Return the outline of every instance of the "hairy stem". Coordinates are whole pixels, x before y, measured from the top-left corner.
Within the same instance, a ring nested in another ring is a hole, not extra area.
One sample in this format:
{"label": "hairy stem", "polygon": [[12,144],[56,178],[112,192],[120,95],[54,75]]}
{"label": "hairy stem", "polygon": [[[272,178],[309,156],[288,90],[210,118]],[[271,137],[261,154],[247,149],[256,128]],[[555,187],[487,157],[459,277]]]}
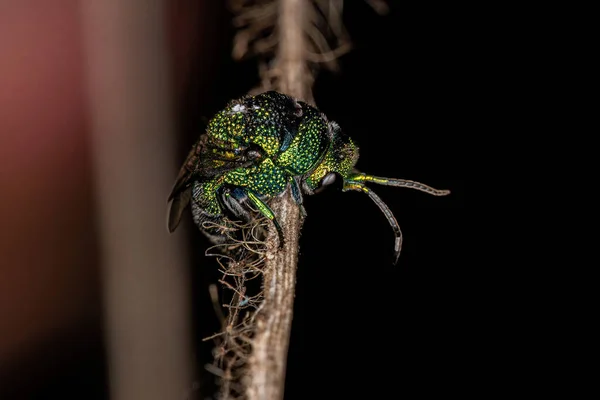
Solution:
{"label": "hairy stem", "polygon": [[[278,237],[274,229],[270,229],[267,240],[267,251],[264,272],[264,300],[256,318],[256,328],[253,344],[253,350],[249,362],[247,397],[252,400],[265,399],[283,399],[287,354],[292,322],[299,235],[302,223],[299,209],[288,191],[284,196],[274,199],[271,205],[282,227],[286,241],[283,249],[278,249]],[[293,97],[306,100],[312,98],[310,85],[312,81],[306,65],[306,49],[305,36],[306,4],[305,0],[280,0],[278,30],[280,37],[275,66],[279,71],[276,89]]]}

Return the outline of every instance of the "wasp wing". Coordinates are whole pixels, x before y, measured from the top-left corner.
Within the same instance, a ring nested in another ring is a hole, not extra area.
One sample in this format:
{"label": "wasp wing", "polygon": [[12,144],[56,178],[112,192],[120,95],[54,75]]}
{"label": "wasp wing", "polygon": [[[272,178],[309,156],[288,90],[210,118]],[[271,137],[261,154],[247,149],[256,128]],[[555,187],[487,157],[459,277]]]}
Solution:
{"label": "wasp wing", "polygon": [[182,216],[192,197],[192,186],[194,182],[200,182],[214,179],[234,169],[248,167],[258,161],[255,154],[247,151],[251,146],[241,146],[215,140],[204,133],[192,148],[179,172],[178,176],[168,199],[171,203],[168,216],[168,228],[171,233],[177,228]]}

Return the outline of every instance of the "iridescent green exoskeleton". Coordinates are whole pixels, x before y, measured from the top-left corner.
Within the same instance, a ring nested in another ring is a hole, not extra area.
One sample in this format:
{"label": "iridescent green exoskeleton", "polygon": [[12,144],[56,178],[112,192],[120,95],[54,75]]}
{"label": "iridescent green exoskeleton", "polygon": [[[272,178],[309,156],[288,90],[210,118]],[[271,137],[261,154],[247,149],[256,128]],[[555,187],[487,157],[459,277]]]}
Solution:
{"label": "iridescent green exoskeleton", "polygon": [[394,230],[395,238],[395,263],[399,256],[402,243],[402,235],[398,224],[390,209],[366,184],[371,183],[416,189],[437,196],[447,195],[449,191],[435,189],[415,181],[377,177],[358,172],[354,168],[358,158],[358,148],[351,138],[342,133],[339,126],[314,107],[306,103],[277,92],[270,91],[254,96],[248,96],[232,101],[209,122],[206,133],[201,136],[190,152],[180,172],[169,198],[172,202],[169,215],[168,228],[172,233],[179,223],[183,211],[190,202],[195,224],[214,242],[222,242],[225,238],[219,230],[208,228],[207,221],[226,226],[226,216],[245,220],[249,218],[248,203],[272,221],[279,235],[279,244],[283,245],[283,233],[276,216],[268,205],[268,200],[283,193],[289,188],[293,198],[305,216],[302,194],[311,195],[334,182],[337,175],[343,180],[342,190],[364,192],[377,204]]}

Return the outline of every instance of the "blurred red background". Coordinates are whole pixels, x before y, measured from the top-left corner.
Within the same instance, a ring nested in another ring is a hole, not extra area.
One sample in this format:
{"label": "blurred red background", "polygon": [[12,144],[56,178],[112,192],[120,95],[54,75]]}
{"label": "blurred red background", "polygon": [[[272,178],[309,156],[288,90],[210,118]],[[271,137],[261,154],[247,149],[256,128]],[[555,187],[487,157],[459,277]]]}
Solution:
{"label": "blurred red background", "polygon": [[[50,372],[54,374],[72,363],[72,358],[90,351],[102,353],[98,236],[95,224],[93,187],[89,143],[89,126],[84,68],[80,1],[76,0],[45,1],[41,0],[0,1],[0,185],[2,196],[0,212],[0,393],[25,395],[44,382]],[[199,39],[198,26],[207,22],[201,19],[203,2],[196,0],[165,1],[173,77],[175,104],[183,92],[194,57],[205,49]],[[70,352],[60,352],[61,346],[69,346]],[[203,65],[210,68],[208,59]]]}

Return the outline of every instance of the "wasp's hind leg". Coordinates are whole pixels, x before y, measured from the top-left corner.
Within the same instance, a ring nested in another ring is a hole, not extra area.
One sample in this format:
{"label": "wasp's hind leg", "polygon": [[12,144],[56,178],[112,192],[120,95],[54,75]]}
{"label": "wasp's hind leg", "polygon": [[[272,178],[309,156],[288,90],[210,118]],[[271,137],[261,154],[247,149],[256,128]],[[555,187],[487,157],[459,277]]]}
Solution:
{"label": "wasp's hind leg", "polygon": [[[193,194],[191,198],[191,208],[193,219],[195,224],[213,244],[218,245],[220,249],[228,253],[232,251],[232,243],[239,241],[239,226],[235,221],[243,218],[249,214],[237,201],[227,201],[223,198],[228,198],[224,194],[227,190],[222,186],[218,186],[212,182],[205,182],[203,183],[196,183],[193,187]],[[250,218],[247,216],[246,221]]]}
{"label": "wasp's hind leg", "polygon": [[249,211],[245,205],[245,203],[249,201],[260,213],[262,215],[270,219],[276,227],[280,241],[280,247],[283,247],[283,232],[273,212],[268,205],[263,202],[258,196],[244,188],[240,187],[224,186],[219,191],[219,199],[223,208],[230,212],[233,216],[246,222],[251,221],[251,216]]}
{"label": "wasp's hind leg", "polygon": [[248,209],[244,207],[244,203],[249,199],[244,189],[237,187],[222,186],[219,190],[219,195],[218,197],[223,208],[230,212],[234,217],[243,221],[244,222],[250,221],[251,217]]}
{"label": "wasp's hind leg", "polygon": [[[243,188],[229,185],[222,185],[217,191],[217,198],[221,208],[232,226],[236,231],[234,240],[237,242],[244,242],[247,238],[246,234],[243,231],[244,227],[239,224],[247,224],[253,219],[250,210],[247,205],[248,197]],[[265,235],[264,230],[259,227],[257,231],[253,233],[261,237]]]}
{"label": "wasp's hind leg", "polygon": [[213,244],[220,245],[226,243],[228,239],[228,233],[232,228],[227,222],[222,214],[212,214],[208,212],[194,199],[191,200],[191,209],[194,223],[200,230]]}

